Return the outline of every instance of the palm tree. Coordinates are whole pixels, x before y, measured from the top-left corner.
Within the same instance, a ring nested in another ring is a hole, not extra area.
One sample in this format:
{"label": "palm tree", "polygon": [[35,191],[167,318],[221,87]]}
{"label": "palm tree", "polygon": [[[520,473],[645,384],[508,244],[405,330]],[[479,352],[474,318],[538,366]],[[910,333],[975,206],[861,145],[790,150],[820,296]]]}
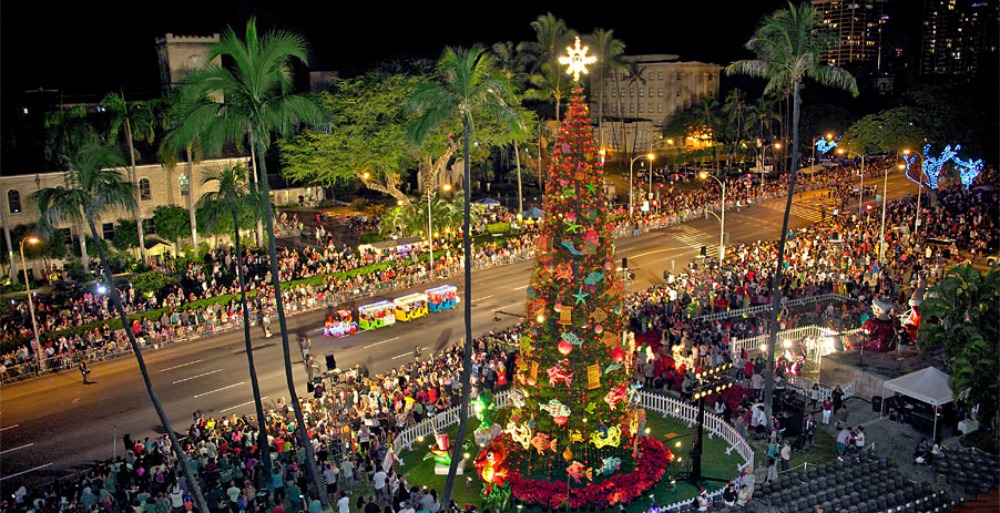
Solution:
{"label": "palm tree", "polygon": [[604,109],[603,109],[606,93],[604,78],[605,71],[615,73],[624,66],[619,58],[624,54],[625,44],[620,40],[614,38],[613,31],[598,28],[591,34],[587,36],[588,46],[592,49],[597,60],[598,83],[600,87],[598,94],[598,121],[600,138],[599,148],[604,150],[603,129]]}
{"label": "palm tree", "polygon": [[[526,64],[526,54],[517,52],[512,42],[497,42],[492,45],[490,49],[498,70],[502,72],[515,90],[521,91],[525,82],[529,79],[529,75],[525,72]],[[521,164],[518,137],[512,137],[512,141],[517,172],[518,194],[518,213],[524,212]],[[521,136],[527,137],[527,129]],[[527,120],[522,119],[525,125],[529,124]]]}
{"label": "palm tree", "polygon": [[[44,151],[46,159],[53,161],[62,160],[62,156],[69,152],[69,148],[79,144],[84,138],[89,137],[92,132],[92,128],[87,121],[87,114],[86,107],[78,105],[67,108],[60,104],[60,108],[47,113],[44,120],[44,126],[46,139]],[[90,268],[90,259],[83,227],[82,219],[78,219],[76,228],[79,235],[79,247],[81,254],[81,260],[84,271],[89,274]]]}
{"label": "palm tree", "polygon": [[457,117],[461,119],[463,130],[464,187],[463,258],[465,281],[463,367],[461,375],[462,396],[457,437],[441,503],[449,505],[466,432],[469,406],[472,347],[471,288],[472,253],[471,249],[470,144],[475,119],[483,115],[499,118],[501,125],[516,131],[518,118],[511,104],[514,95],[509,82],[503,74],[495,71],[491,56],[478,46],[469,50],[447,47],[438,63],[439,81],[419,84],[411,99],[411,106],[417,113],[417,118],[408,131],[409,140],[418,145],[438,126]]}
{"label": "palm tree", "polygon": [[773,370],[778,327],[777,317],[779,312],[785,248],[787,239],[789,217],[794,193],[799,143],[798,129],[800,102],[800,90],[805,79],[810,78],[823,85],[849,91],[855,97],[859,93],[854,76],[840,68],[819,63],[820,51],[835,40],[825,28],[819,13],[811,4],[804,2],[797,7],[790,2],[788,8],[776,11],[763,20],[745,47],[756,55],[756,59],[737,61],[726,68],[727,74],[741,73],[766,79],[765,94],[787,88],[792,92],[792,144],[790,177],[776,265],[772,285],[772,302],[764,394],[765,410],[769,417],[772,412],[773,390]]}
{"label": "palm tree", "polygon": [[[308,94],[294,93],[291,61],[308,62],[305,40],[298,34],[277,30],[258,36],[255,17],[247,21],[243,40],[230,26],[211,51],[208,62],[221,58],[221,64],[213,64],[190,75],[182,86],[180,111],[184,114],[174,129],[176,138],[181,141],[200,140],[211,147],[227,142],[241,142],[247,139],[259,171],[260,193],[267,233],[274,234],[273,208],[270,201],[265,155],[274,135],[284,137],[291,135],[303,124],[317,125],[325,121],[323,109],[316,98]],[[287,385],[296,420],[296,431],[300,445],[306,451],[306,470],[324,507],[329,503],[317,469],[313,449],[306,431],[306,424],[295,388],[284,305],[281,290],[275,239],[270,235],[267,239],[271,280],[281,335]]]}
{"label": "palm tree", "polygon": [[261,196],[259,187],[248,182],[246,169],[240,165],[225,168],[216,172],[207,174],[202,181],[203,186],[216,185],[216,191],[206,192],[199,198],[197,205],[209,232],[227,215],[232,218],[234,232],[235,256],[243,321],[244,339],[252,388],[259,427],[257,443],[259,451],[258,457],[263,464],[265,476],[271,476],[271,464],[266,421],[255,367],[249,319],[249,309],[246,295],[245,274],[242,257],[240,229],[248,214],[255,220],[260,217]]}
{"label": "palm tree", "polygon": [[136,152],[133,139],[137,137],[151,144],[154,138],[157,120],[154,114],[152,103],[139,101],[127,102],[122,91],[118,93],[110,93],[102,99],[101,104],[111,116],[109,130],[111,139],[116,138],[121,131],[125,139],[129,154],[130,180],[133,185],[133,194],[136,200],[133,212],[138,233],[140,261],[146,264],[146,252],[140,202],[140,193],[136,168]]}
{"label": "palm tree", "polygon": [[719,123],[716,114],[716,110],[719,105],[717,100],[711,96],[706,95],[701,97],[699,101],[699,107],[701,111],[703,125],[711,136],[712,156],[713,160],[712,167],[718,172],[718,167],[717,151],[718,131]]}
{"label": "palm tree", "polygon": [[106,213],[133,207],[132,184],[122,179],[123,157],[117,147],[106,143],[92,133],[83,137],[80,142],[68,147],[69,154],[64,159],[69,168],[64,185],[39,189],[29,197],[29,202],[37,206],[41,217],[40,228],[47,232],[57,223],[70,220],[87,224],[94,240],[112,304],[121,321],[136,359],[148,394],[187,480],[193,491],[200,511],[209,511],[198,481],[191,471],[187,456],[153,387],[141,349],[132,330],[128,329],[129,323],[114,281],[113,275],[105,253],[97,227],[98,220]]}
{"label": "palm tree", "polygon": [[517,47],[518,50],[532,56],[534,60],[529,81],[533,87],[524,92],[526,98],[536,100],[552,100],[555,108],[555,121],[559,122],[561,101],[569,92],[568,83],[564,83],[563,72],[557,64],[556,56],[561,53],[565,44],[576,35],[568,29],[564,20],[557,18],[551,13],[540,16],[530,24],[536,35],[536,40],[519,43]]}
{"label": "palm tree", "polygon": [[745,141],[748,106],[745,99],[745,93],[738,88],[734,88],[727,93],[722,107],[722,111],[726,116],[728,129],[725,131],[731,134],[731,141],[732,145],[730,149],[728,159],[731,160],[735,159],[736,152],[741,142]]}

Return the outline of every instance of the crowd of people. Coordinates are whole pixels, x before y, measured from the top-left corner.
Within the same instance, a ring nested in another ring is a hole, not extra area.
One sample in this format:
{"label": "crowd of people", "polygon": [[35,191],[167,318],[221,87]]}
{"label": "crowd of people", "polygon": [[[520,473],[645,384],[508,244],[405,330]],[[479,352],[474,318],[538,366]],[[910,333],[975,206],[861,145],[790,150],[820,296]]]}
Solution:
{"label": "crowd of people", "polygon": [[[762,388],[763,360],[730,350],[730,341],[766,332],[768,319],[758,316],[705,319],[703,313],[769,302],[770,280],[776,249],[773,240],[734,245],[722,266],[693,266],[662,284],[630,296],[626,301],[630,327],[650,350],[636,353],[634,378],[650,389],[690,397],[693,369],[732,362],[748,393],[734,402],[719,401],[715,410],[748,438],[758,432],[769,439],[770,466],[788,467],[780,419],[765,417],[757,404]],[[338,511],[458,511],[458,504],[441,505],[436,491],[409,484],[399,473],[390,444],[401,430],[456,404],[460,397],[461,348],[458,344],[386,372],[370,376],[365,369],[341,388],[314,387],[311,397],[300,398],[325,488]],[[915,211],[915,197],[888,204],[885,266],[879,265],[878,222],[852,214],[841,214],[790,234],[782,283],[783,294],[795,297],[833,292],[858,299],[850,308],[824,308],[822,315],[855,320],[872,296],[889,296],[901,303],[916,269],[939,274],[950,256],[922,244],[907,227]],[[212,512],[316,512],[320,506],[303,469],[304,451],[293,434],[295,422],[291,407],[279,399],[260,420],[251,415],[211,418],[196,412],[182,442]],[[97,465],[78,477],[37,490],[18,489],[12,511],[95,513],[176,513],[193,510],[192,487],[178,469],[167,438],[136,440],[126,436],[123,456]],[[936,191],[937,211],[924,204],[921,213],[928,220],[923,237],[951,237],[966,251],[997,251],[997,193],[956,190]],[[513,328],[476,340],[473,369],[473,397],[483,388],[497,391],[513,381],[518,332]],[[322,275],[382,260],[386,255],[355,254],[328,247],[311,251],[283,250],[280,270],[289,277]],[[229,287],[236,256],[224,251],[186,270],[185,279],[156,303],[190,300],[189,285],[208,283],[195,298]],[[328,294],[355,283],[332,280],[321,286],[303,286],[290,292],[292,308],[312,308]],[[479,248],[477,258],[490,258],[533,247],[530,236],[523,240]],[[215,306],[176,321],[195,325],[234,316],[232,307]],[[249,252],[241,257],[252,271],[254,290],[266,291],[267,271],[258,257]],[[255,445],[261,424],[266,426],[274,465],[267,476]],[[812,405],[821,409],[824,423],[842,410],[842,394]],[[139,323],[139,334],[151,337],[157,326],[176,324],[172,316]],[[86,312],[107,312],[107,299],[90,296],[80,300]],[[410,255],[390,254],[403,273],[420,267]],[[782,311],[784,327],[796,326],[797,312]],[[92,340],[104,344],[116,334],[101,329]],[[267,312],[267,294],[262,294],[255,309]],[[376,273],[376,280],[399,277]],[[857,445],[857,434],[844,440]]]}

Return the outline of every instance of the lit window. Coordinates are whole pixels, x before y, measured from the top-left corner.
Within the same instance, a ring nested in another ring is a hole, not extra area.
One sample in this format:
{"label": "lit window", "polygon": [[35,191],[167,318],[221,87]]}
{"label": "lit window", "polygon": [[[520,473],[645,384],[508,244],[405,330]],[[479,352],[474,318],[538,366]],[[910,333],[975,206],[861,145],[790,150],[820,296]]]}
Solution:
{"label": "lit window", "polygon": [[140,200],[150,200],[151,196],[150,181],[146,178],[141,178],[139,182]]}
{"label": "lit window", "polygon": [[190,192],[190,182],[188,178],[185,174],[181,174],[179,178],[180,190],[182,196],[187,196]]}
{"label": "lit window", "polygon": [[9,190],[7,196],[9,212],[13,214],[21,213],[22,208],[21,204],[20,193],[16,190]]}

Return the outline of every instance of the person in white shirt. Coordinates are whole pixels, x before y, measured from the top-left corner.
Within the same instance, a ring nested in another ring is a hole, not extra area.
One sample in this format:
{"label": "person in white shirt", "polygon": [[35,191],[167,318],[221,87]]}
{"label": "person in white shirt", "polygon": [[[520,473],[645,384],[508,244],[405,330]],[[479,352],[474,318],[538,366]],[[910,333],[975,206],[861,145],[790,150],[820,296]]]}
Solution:
{"label": "person in white shirt", "polygon": [[412,507],[409,501],[404,501],[400,504],[401,508],[398,513],[416,513],[415,509]]}
{"label": "person in white shirt", "polygon": [[865,435],[863,426],[858,426],[855,435],[855,445],[859,452],[864,449],[865,443]]}
{"label": "person in white shirt", "polygon": [[336,503],[338,509],[338,513],[350,513],[350,499],[348,495],[341,493],[339,498]]}
{"label": "person in white shirt", "polygon": [[372,480],[376,495],[380,500],[387,499],[387,479],[388,477],[385,471],[380,468],[372,475]]}

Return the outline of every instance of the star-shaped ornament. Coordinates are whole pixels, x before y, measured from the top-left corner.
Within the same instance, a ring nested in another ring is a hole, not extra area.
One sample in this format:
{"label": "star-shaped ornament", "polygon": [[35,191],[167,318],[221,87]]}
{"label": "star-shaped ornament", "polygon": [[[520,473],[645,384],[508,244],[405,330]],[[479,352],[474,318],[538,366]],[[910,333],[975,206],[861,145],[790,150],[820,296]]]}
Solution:
{"label": "star-shaped ornament", "polygon": [[573,297],[577,299],[575,304],[586,304],[586,298],[591,294],[583,292],[583,287],[581,286],[576,294],[573,294]]}
{"label": "star-shaped ornament", "polygon": [[589,47],[581,45],[580,37],[576,37],[574,47],[567,47],[567,55],[559,58],[560,64],[567,65],[567,74],[573,75],[573,82],[579,82],[579,75],[588,73],[586,66],[596,62],[597,58],[593,56],[588,56]]}

